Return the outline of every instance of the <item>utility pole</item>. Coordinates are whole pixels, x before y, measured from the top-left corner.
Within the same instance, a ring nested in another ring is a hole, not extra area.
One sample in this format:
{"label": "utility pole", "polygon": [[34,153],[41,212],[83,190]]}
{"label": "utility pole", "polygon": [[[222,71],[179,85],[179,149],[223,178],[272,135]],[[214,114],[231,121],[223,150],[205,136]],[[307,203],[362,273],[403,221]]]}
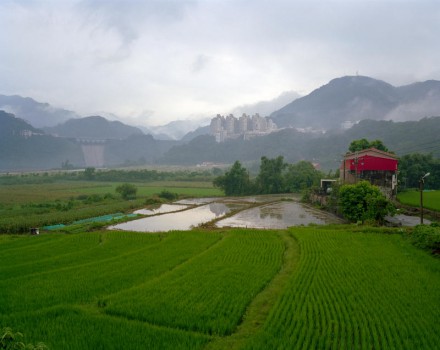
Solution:
{"label": "utility pole", "polygon": [[430,173],[429,172],[420,178],[419,182],[420,200],[420,224],[423,224],[423,197],[424,183],[424,179],[430,175]]}
{"label": "utility pole", "polygon": [[355,155],[355,184],[357,184],[358,180],[358,153],[356,150]]}

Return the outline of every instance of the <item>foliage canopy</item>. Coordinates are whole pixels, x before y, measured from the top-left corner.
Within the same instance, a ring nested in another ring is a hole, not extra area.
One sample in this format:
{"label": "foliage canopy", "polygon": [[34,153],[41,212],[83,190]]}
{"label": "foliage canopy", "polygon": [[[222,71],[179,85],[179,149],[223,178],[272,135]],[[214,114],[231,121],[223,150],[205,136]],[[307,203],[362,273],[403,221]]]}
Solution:
{"label": "foliage canopy", "polygon": [[231,169],[222,176],[217,177],[213,182],[214,186],[218,187],[224,191],[226,195],[267,194],[298,192],[317,184],[322,176],[321,172],[315,169],[311,163],[306,161],[301,161],[296,164],[289,164],[285,162],[283,157],[279,156],[271,159],[264,156],[261,160],[259,173],[254,181],[250,179],[248,171],[243,167],[239,161],[235,162]]}
{"label": "foliage canopy", "polygon": [[227,196],[236,195],[244,195],[252,193],[251,188],[252,184],[251,183],[249,174],[247,170],[243,167],[239,161],[237,161],[233,164],[232,168],[223,175],[216,178],[213,182],[214,186],[219,188],[223,190]]}
{"label": "foliage canopy", "polygon": [[116,192],[120,194],[121,194],[122,198],[125,199],[132,199],[136,198],[137,188],[135,185],[128,183],[124,183],[116,188]]}
{"label": "foliage canopy", "polygon": [[366,181],[362,181],[353,185],[344,185],[339,188],[339,202],[343,216],[350,221],[355,222],[360,221],[364,222],[369,221],[383,223],[385,215],[394,213],[394,206],[385,197],[380,191],[378,187],[373,185]]}
{"label": "foliage canopy", "polygon": [[350,143],[349,150],[351,152],[355,152],[370,148],[375,148],[382,151],[389,152],[388,148],[384,145],[382,141],[377,139],[372,141],[368,141],[367,139],[363,138],[362,139],[354,140]]}

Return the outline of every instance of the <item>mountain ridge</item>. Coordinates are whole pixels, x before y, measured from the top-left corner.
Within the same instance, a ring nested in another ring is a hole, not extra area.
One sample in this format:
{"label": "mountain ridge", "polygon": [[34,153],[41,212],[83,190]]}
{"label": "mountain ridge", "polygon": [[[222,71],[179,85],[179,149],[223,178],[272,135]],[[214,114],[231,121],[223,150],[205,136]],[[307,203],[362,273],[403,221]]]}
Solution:
{"label": "mountain ridge", "polygon": [[[440,81],[430,80],[397,87],[378,79],[362,76],[347,76],[334,79],[305,96],[299,98],[269,115],[279,127],[311,128],[320,130],[343,129],[344,123],[349,122],[353,124],[363,119],[386,120],[391,119],[396,121],[407,120],[418,120],[429,115],[435,115],[435,110],[440,110]],[[422,113],[424,104],[429,104],[428,113]],[[399,116],[399,112],[404,111],[406,106],[405,118]]]}
{"label": "mountain ridge", "polygon": [[100,116],[90,116],[85,118],[70,119],[65,122],[52,127],[42,128],[48,133],[60,137],[102,139],[124,139],[132,135],[144,134],[140,129],[123,123],[119,121],[112,121]]}

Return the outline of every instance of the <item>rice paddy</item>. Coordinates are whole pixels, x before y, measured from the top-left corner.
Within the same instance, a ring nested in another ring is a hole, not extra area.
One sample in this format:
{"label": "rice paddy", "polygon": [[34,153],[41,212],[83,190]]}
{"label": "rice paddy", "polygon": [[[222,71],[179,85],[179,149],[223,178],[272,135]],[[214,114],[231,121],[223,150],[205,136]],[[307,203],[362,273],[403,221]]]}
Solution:
{"label": "rice paddy", "polygon": [[25,342],[43,342],[51,349],[227,349],[232,348],[255,349],[331,349],[411,348],[439,349],[440,340],[440,260],[414,247],[398,231],[360,230],[347,226],[328,227],[301,227],[284,230],[219,229],[153,234],[112,231],[102,231],[72,234],[48,234],[37,236],[2,235],[0,241],[0,327],[8,326],[25,334]]}

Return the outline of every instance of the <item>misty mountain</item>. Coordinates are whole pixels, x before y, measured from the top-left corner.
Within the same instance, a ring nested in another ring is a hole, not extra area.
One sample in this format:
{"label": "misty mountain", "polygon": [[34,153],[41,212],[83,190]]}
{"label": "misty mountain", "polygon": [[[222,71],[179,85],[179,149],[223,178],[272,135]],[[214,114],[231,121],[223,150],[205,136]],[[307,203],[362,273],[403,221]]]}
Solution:
{"label": "misty mountain", "polygon": [[251,104],[244,105],[235,107],[230,113],[231,113],[237,117],[239,117],[244,113],[248,115],[253,115],[257,113],[263,116],[267,116],[285,106],[295,100],[301,97],[297,92],[291,91],[286,91],[274,99],[266,101],[262,101]]}
{"label": "misty mountain", "polygon": [[84,166],[84,160],[80,146],[68,139],[57,138],[50,135],[46,135],[43,131],[35,128],[25,121],[10,114],[0,110],[0,169],[4,171],[24,170],[59,168],[63,162],[67,159],[78,166]]}
{"label": "misty mountain", "polygon": [[110,121],[100,116],[91,116],[86,118],[71,119],[54,127],[44,128],[47,133],[61,137],[76,138],[99,139],[125,139],[132,135],[141,135],[144,133],[138,128],[124,124],[118,121]]}
{"label": "misty mountain", "polygon": [[110,140],[106,143],[105,147],[104,162],[105,166],[119,166],[142,165],[155,163],[166,152],[174,145],[178,144],[178,141],[156,140],[152,135],[137,134],[121,140]]}
{"label": "misty mountain", "polygon": [[179,140],[186,135],[186,134],[195,130],[204,124],[209,124],[209,120],[176,120],[178,121],[173,121],[165,125],[159,126],[149,126],[148,128],[156,139],[166,139],[159,135],[166,135],[173,140]]}
{"label": "misty mountain", "polygon": [[208,135],[210,132],[210,127],[209,125],[207,126],[200,127],[195,130],[188,133],[186,135],[182,137],[181,141],[184,142],[188,142],[199,136],[204,135]]}
{"label": "misty mountain", "polygon": [[279,127],[291,127],[320,130],[340,129],[365,119],[402,121],[417,120],[430,115],[437,115],[440,108],[440,81],[432,80],[400,87],[395,87],[385,82],[367,77],[361,76],[348,76],[332,80],[327,84],[315,90],[308,95],[297,99],[270,115],[270,116]]}
{"label": "misty mountain", "polygon": [[12,114],[26,121],[33,126],[39,128],[51,126],[54,126],[69,119],[80,117],[76,113],[63,109],[53,107],[47,103],[40,103],[28,97],[22,97],[17,95],[11,96],[0,95],[0,109]]}
{"label": "misty mountain", "polygon": [[324,169],[335,169],[339,166],[342,155],[346,152],[351,141],[355,139],[366,138],[371,140],[378,139],[382,140],[390,150],[400,156],[405,154],[418,152],[423,153],[433,153],[436,157],[440,157],[440,117],[423,118],[419,121],[402,122],[367,120],[362,121],[351,128],[342,132],[331,131],[325,134],[302,133],[290,127],[271,134],[245,141],[241,139],[229,140],[222,143],[217,143],[213,136],[205,135],[197,137],[187,144],[173,147],[158,161],[165,164],[193,165],[204,162],[227,163],[232,163],[236,160],[244,162],[258,161],[262,156],[273,157],[281,155],[289,162],[294,163],[304,159],[319,164]]}
{"label": "misty mountain", "polygon": [[[155,140],[151,135],[145,135],[137,129],[118,122],[110,122],[100,117],[90,117],[69,121],[59,127],[61,132],[70,131],[61,137],[57,137],[46,134],[43,130],[35,128],[25,121],[1,110],[0,113],[0,170],[5,171],[36,170],[59,168],[66,161],[75,167],[94,166],[92,167],[113,166],[142,165],[153,163],[173,146],[180,143],[176,141]],[[92,142],[77,142],[77,139],[92,139]],[[102,141],[93,143],[93,139]]]}

